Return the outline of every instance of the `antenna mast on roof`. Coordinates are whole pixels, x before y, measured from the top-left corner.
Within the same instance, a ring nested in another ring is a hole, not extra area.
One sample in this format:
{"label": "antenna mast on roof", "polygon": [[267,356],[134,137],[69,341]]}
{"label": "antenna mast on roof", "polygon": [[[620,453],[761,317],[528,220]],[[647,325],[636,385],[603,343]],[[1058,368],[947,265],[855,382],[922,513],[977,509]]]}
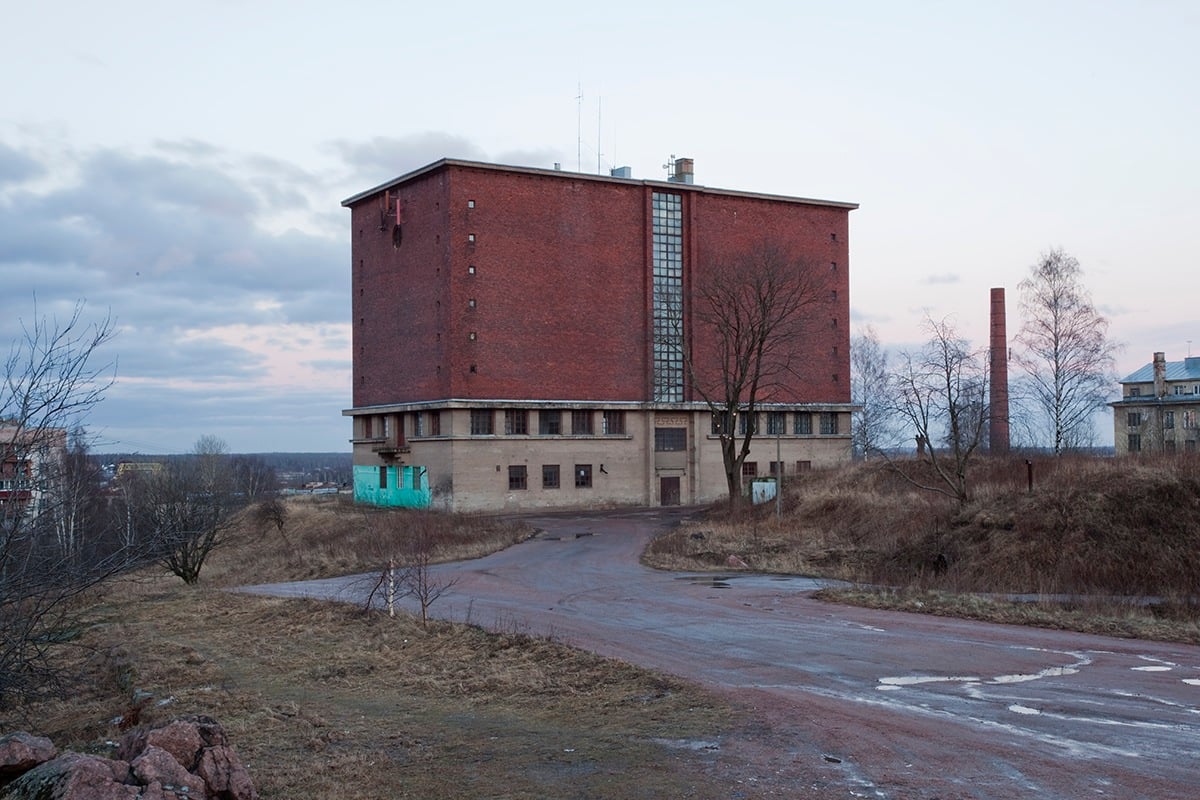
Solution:
{"label": "antenna mast on roof", "polygon": [[602,97],[598,95],[597,128],[597,175],[603,175],[601,159],[602,155],[601,149],[602,139],[602,127],[601,123],[602,115]]}
{"label": "antenna mast on roof", "polygon": [[582,127],[581,121],[583,93],[581,82],[578,85],[578,93],[576,98],[577,102],[577,171],[581,172]]}

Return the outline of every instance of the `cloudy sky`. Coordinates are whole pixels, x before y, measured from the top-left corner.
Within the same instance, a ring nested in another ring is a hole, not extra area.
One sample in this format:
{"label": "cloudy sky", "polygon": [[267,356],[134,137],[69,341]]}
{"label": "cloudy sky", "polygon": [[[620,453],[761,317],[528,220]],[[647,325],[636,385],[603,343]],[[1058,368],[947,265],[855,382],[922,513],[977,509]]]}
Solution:
{"label": "cloudy sky", "polygon": [[200,0],[189,3],[0,0],[0,342],[9,342],[34,315],[65,315],[82,298],[91,319],[111,314],[120,332],[102,355],[116,364],[117,382],[89,420],[101,451],[176,452],[210,432],[240,451],[348,451],[349,366],[349,215],[340,200],[442,156],[591,171],[628,164],[636,177],[662,178],[670,154],[695,158],[697,182],[717,187],[858,202],[851,218],[852,311],[856,328],[871,324],[890,347],[915,343],[923,316],[954,317],[965,334],[983,344],[990,286],[1008,288],[1011,333],[1018,327],[1016,286],[1042,251],[1059,246],[1076,256],[1113,336],[1125,344],[1118,371],[1130,373],[1161,349],[1173,360],[1200,349],[1200,146],[1200,5],[1193,2],[780,2],[612,2],[580,8],[553,3]]}

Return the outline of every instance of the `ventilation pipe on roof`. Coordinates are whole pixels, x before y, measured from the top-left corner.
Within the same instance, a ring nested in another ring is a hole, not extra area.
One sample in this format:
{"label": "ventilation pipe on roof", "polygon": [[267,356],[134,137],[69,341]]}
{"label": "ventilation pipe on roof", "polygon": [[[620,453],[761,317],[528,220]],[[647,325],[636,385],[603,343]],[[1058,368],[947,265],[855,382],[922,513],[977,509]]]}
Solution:
{"label": "ventilation pipe on roof", "polygon": [[690,158],[676,158],[672,157],[672,173],[668,178],[669,182],[689,184],[694,184],[694,161]]}

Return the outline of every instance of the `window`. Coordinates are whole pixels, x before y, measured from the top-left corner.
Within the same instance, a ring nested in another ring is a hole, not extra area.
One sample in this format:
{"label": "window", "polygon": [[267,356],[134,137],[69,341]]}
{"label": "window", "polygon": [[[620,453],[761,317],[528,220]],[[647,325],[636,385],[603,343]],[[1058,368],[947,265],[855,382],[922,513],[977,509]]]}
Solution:
{"label": "window", "polygon": [[591,488],[592,484],[592,466],[589,464],[577,465],[575,467],[575,488]]}
{"label": "window", "polygon": [[470,431],[471,435],[490,435],[494,433],[494,414],[492,409],[472,409],[470,413]]}
{"label": "window", "polygon": [[1176,441],[1173,439],[1167,439],[1164,443],[1166,453],[1176,453]]}
{"label": "window", "polygon": [[572,433],[575,435],[591,435],[594,433],[593,422],[594,413],[590,411],[571,411],[572,423]]}
{"label": "window", "polygon": [[1164,429],[1175,429],[1175,418],[1174,411],[1164,411]]}
{"label": "window", "polygon": [[1141,452],[1141,438],[1139,434],[1128,434],[1128,452]]}
{"label": "window", "polygon": [[1132,397],[1136,397],[1141,395],[1141,386],[1133,386],[1130,387],[1128,396]]}
{"label": "window", "polygon": [[1187,387],[1180,385],[1174,385],[1174,395],[1185,395]]}
{"label": "window", "polygon": [[757,466],[757,462],[749,461],[748,460],[742,463],[742,474],[743,478],[756,478],[758,473]]}
{"label": "window", "polygon": [[383,415],[381,418],[381,434],[384,439],[390,438],[391,430],[391,417],[387,415]]}
{"label": "window", "polygon": [[732,428],[728,412],[721,411],[713,414],[712,423],[712,435],[728,434],[732,432]]}
{"label": "window", "polygon": [[1128,427],[1137,427],[1141,425],[1141,412],[1127,412],[1127,423]]}
{"label": "window", "polygon": [[651,217],[652,256],[653,360],[653,399],[657,402],[678,402],[683,400],[683,269],[683,232],[682,195],[654,192],[651,197],[652,212]]}
{"label": "window", "polygon": [[836,434],[839,432],[838,413],[827,412],[821,414],[820,425],[820,432],[824,435],[829,435]]}
{"label": "window", "polygon": [[467,206],[470,210],[471,209],[475,208],[475,200],[471,199],[470,198],[467,202]]}
{"label": "window", "polygon": [[473,265],[469,265],[468,268],[468,274],[471,275],[475,275],[476,273],[476,267]]}
{"label": "window", "polygon": [[560,482],[559,465],[555,464],[551,465],[542,465],[542,485],[543,489],[556,489],[560,488]]}
{"label": "window", "polygon": [[625,435],[625,411],[604,411],[602,417],[603,435]]}
{"label": "window", "polygon": [[798,460],[796,463],[796,469],[797,473],[809,471],[811,470],[811,461],[807,460]]}
{"label": "window", "polygon": [[757,413],[742,412],[738,416],[738,431],[739,435],[745,435],[748,431],[753,434],[758,432],[759,428],[757,417]]}
{"label": "window", "polygon": [[509,409],[504,411],[505,421],[505,435],[528,435],[528,414],[527,410],[521,409]]}
{"label": "window", "polygon": [[469,233],[468,236],[468,242],[471,243],[475,243],[476,239],[476,237],[474,233]]}
{"label": "window", "polygon": [[514,465],[508,467],[508,487],[510,491],[524,490],[527,489],[527,469],[525,465]]}
{"label": "window", "polygon": [[1183,417],[1182,424],[1185,429],[1193,429],[1197,427],[1197,420],[1196,411],[1192,410],[1185,410],[1183,413]]}
{"label": "window", "polygon": [[677,452],[686,450],[687,443],[686,428],[662,428],[656,427],[654,433],[655,438],[654,445],[656,452]]}
{"label": "window", "polygon": [[561,411],[555,411],[543,410],[539,412],[539,435],[560,435],[562,430],[562,416]]}
{"label": "window", "polygon": [[812,435],[812,417],[811,413],[805,412],[799,412],[794,415],[794,433],[797,435]]}
{"label": "window", "polygon": [[431,411],[429,414],[429,436],[441,436],[441,427],[440,425],[441,415],[440,411]]}
{"label": "window", "polygon": [[379,466],[379,489],[386,489],[388,485],[387,474],[387,466]]}
{"label": "window", "polygon": [[779,435],[787,433],[786,426],[786,412],[778,411],[773,411],[767,413],[767,433],[770,435]]}
{"label": "window", "polygon": [[413,438],[424,437],[424,412],[415,412],[413,416]]}
{"label": "window", "polygon": [[774,461],[769,461],[769,474],[772,476],[779,477],[784,462]]}

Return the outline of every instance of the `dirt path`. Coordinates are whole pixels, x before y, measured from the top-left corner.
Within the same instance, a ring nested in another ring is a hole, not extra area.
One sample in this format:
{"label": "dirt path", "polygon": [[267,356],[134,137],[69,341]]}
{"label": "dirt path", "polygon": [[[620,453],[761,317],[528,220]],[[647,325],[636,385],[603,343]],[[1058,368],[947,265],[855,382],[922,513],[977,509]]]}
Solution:
{"label": "dirt path", "polygon": [[[745,575],[727,580],[656,572],[639,566],[636,558],[651,535],[675,520],[668,514],[647,511],[533,518],[544,532],[536,539],[487,558],[440,567],[440,574],[458,583],[433,609],[434,614],[496,628],[553,636],[580,647],[691,678],[728,691],[762,723],[720,744],[722,770],[734,770],[761,795],[794,796],[801,793],[888,798],[1194,798],[1200,789],[1200,647],[1134,641],[829,605],[808,597],[816,582]],[[347,599],[362,597],[361,580],[341,579],[255,588],[264,593]]]}

